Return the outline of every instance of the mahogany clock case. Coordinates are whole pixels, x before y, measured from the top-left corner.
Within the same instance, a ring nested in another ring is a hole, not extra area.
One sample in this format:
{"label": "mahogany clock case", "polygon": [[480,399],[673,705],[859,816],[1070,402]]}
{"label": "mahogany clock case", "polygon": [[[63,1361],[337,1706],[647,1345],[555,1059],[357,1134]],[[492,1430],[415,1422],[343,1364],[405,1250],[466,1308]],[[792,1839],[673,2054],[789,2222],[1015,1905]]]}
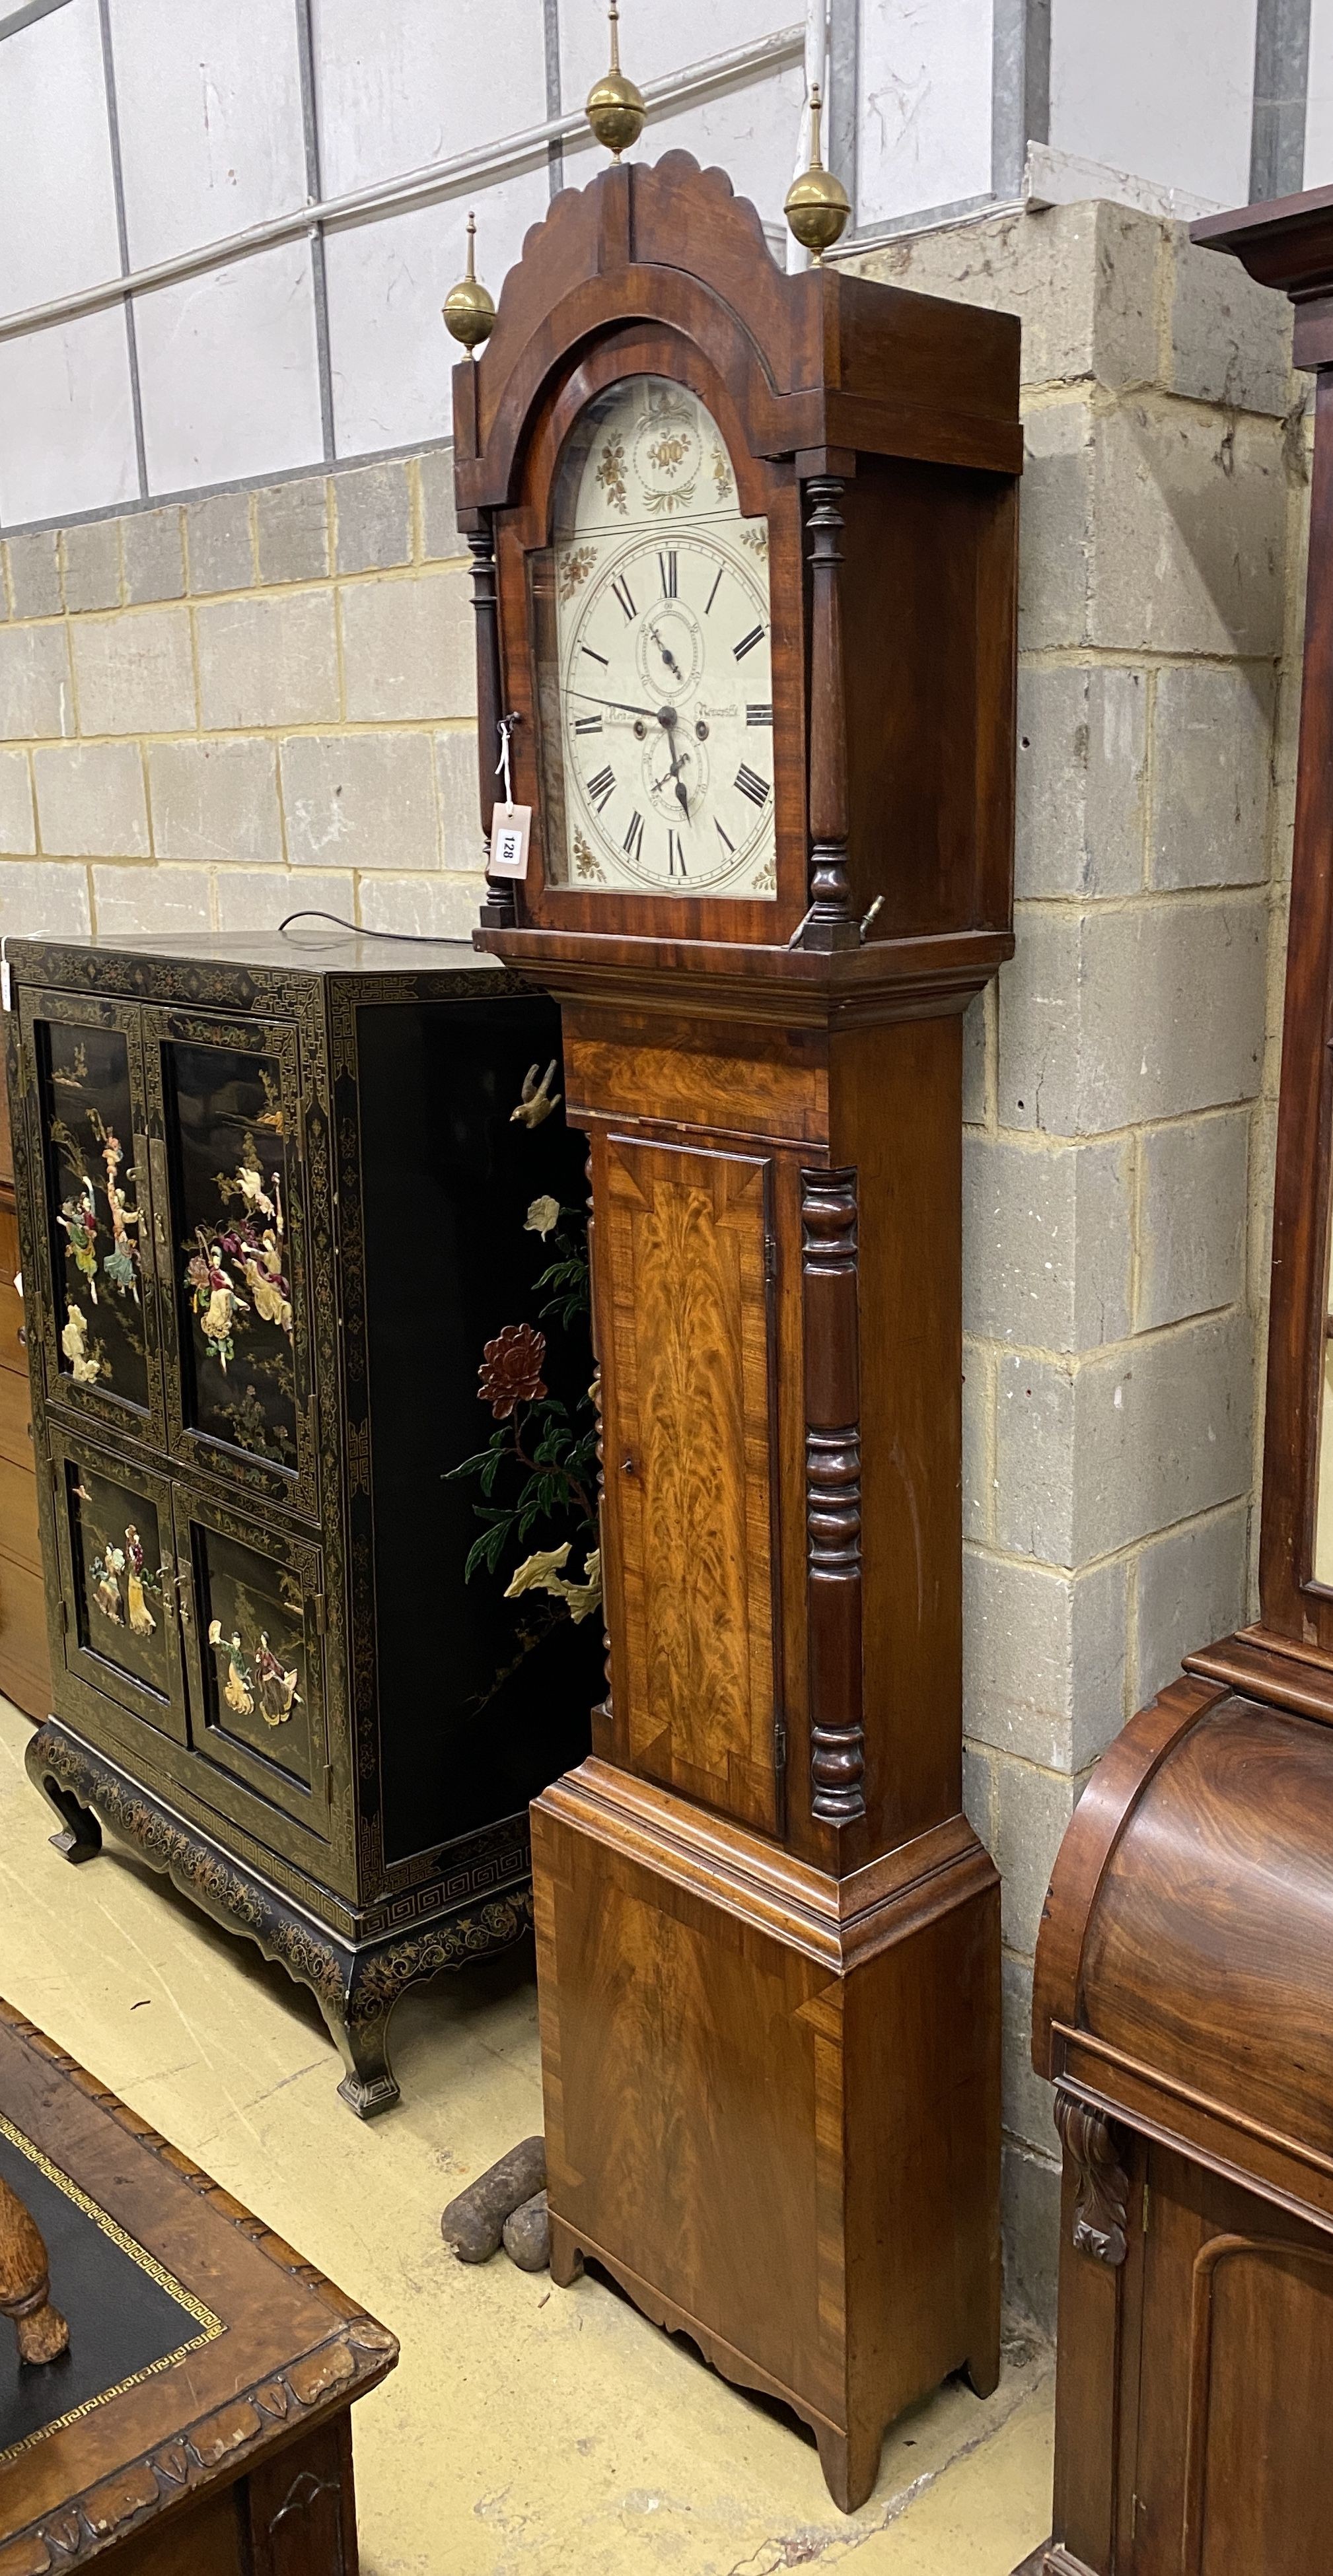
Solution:
{"label": "mahogany clock case", "polygon": [[[996,1872],[961,1814],[961,1013],[1011,947],[1018,324],[825,271],[785,277],[725,177],[675,153],[560,196],[505,282],[486,352],[455,371],[458,502],[476,566],[483,825],[490,823],[495,722],[515,710],[516,796],[536,809],[526,883],[491,883],[478,941],[552,988],[563,1010],[571,1114],[590,1134],[610,1693],[594,1714],[593,1756],[534,1806],[534,1868],[554,2278],[597,2259],[657,2321],[686,2331],[724,2374],[782,2398],[814,2427],[831,2492],[849,2510],[873,2487],[885,2423],[953,2368],[988,2389],[998,2372],[999,1944]],[[710,898],[547,881],[537,729],[548,678],[525,562],[550,544],[563,441],[587,404],[637,374],[686,385],[718,426],[744,511],[768,522],[777,896]]]}
{"label": "mahogany clock case", "polygon": [[1256,280],[1287,289],[1296,306],[1295,361],[1317,372],[1307,611],[1278,1136],[1257,1623],[1187,1658],[1185,1675],[1133,1720],[1096,1769],[1057,1858],[1037,1952],[1033,2063],[1054,2081],[1065,2168],[1060,2267],[1054,2540],[1044,2562],[1051,2576],[1257,2576],[1327,2563],[1333,2496],[1327,2429],[1333,2378],[1333,2000],[1328,1932],[1333,1834],[1333,1591],[1329,1583],[1329,1242],[1333,1152],[1333,886],[1327,860],[1333,800],[1333,189],[1199,222],[1192,237],[1239,258]]}
{"label": "mahogany clock case", "polygon": [[[449,1475],[495,1428],[477,1393],[483,1345],[509,1325],[536,1324],[550,1247],[526,1222],[535,1198],[582,1210],[584,1143],[555,1112],[516,1120],[512,1113],[548,1066],[547,1100],[564,1091],[558,1016],[550,1001],[463,946],[418,947],[400,968],[370,939],[259,936],[156,945],[11,942],[10,1082],[52,1683],[51,1711],[29,1748],[29,1770],[56,1806],[71,1860],[96,1852],[99,1816],[229,1928],[246,1933],[313,1989],[345,2057],[344,2097],[363,2115],[398,2098],[385,2049],[392,2000],[412,1980],[509,1943],[530,1923],[528,1799],[585,1747],[599,1653],[556,1602],[505,1600],[506,1569],[465,1578],[479,1488]],[[552,1391],[578,1402],[591,1372],[585,1323],[551,1336]]]}

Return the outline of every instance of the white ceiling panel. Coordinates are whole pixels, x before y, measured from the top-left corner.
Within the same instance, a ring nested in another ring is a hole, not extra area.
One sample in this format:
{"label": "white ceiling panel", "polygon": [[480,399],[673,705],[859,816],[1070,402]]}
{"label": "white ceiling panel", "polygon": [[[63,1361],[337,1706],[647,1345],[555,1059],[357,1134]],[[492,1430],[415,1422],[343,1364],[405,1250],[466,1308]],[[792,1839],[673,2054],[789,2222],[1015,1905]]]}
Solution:
{"label": "white ceiling panel", "polygon": [[294,0],[121,0],[112,0],[111,19],[129,252],[134,266],[148,265],[290,211],[308,199]]}
{"label": "white ceiling panel", "polygon": [[1256,0],[1115,0],[1053,0],[1051,48],[1051,146],[1221,205],[1241,204],[1248,197],[1256,33]]}
{"label": "white ceiling panel", "polygon": [[527,227],[543,218],[550,201],[546,164],[487,191],[329,233],[325,246],[337,453],[343,457],[439,436],[451,428],[451,365],[461,353],[445,331],[440,311],[445,295],[465,270],[467,206],[477,211],[477,270],[497,298],[506,270],[518,256]]}
{"label": "white ceiling panel", "polygon": [[[781,27],[800,24],[805,16],[804,0],[678,0],[670,9],[649,5],[647,0],[623,0],[620,16],[621,66],[641,85],[768,36]],[[610,53],[607,17],[600,0],[559,0],[562,101],[567,109],[580,108],[593,82],[606,69]],[[641,143],[637,157],[643,157],[646,146]]]}
{"label": "white ceiling panel", "polygon": [[0,45],[0,307],[10,314],[102,282],[121,273],[97,0],[70,0],[70,4],[8,37]]}
{"label": "white ceiling panel", "polygon": [[329,0],[313,0],[312,12],[322,176],[325,194],[341,194],[391,178],[540,123],[547,117],[542,0],[467,0]]}
{"label": "white ceiling panel", "polygon": [[302,241],[280,245],[224,267],[142,294],[135,305],[147,467],[152,491],[161,492],[273,473],[321,460],[322,443],[310,250]]}
{"label": "white ceiling panel", "polygon": [[8,526],[112,505],[136,497],[138,489],[125,315],[120,304],[58,326],[0,343],[0,519]]}
{"label": "white ceiling panel", "polygon": [[991,188],[993,0],[936,0],[927,8],[917,0],[862,0],[860,36],[860,101],[857,184],[858,221],[867,226],[985,194]]}

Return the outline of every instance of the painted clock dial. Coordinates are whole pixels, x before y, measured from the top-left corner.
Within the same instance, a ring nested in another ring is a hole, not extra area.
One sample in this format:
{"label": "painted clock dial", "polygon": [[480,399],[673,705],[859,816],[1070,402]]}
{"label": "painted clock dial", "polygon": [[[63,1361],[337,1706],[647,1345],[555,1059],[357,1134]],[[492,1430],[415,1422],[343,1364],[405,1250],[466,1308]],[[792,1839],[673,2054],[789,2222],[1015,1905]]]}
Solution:
{"label": "painted clock dial", "polygon": [[664,378],[638,377],[619,382],[582,414],[566,445],[557,492],[554,546],[543,559],[548,603],[539,681],[547,874],[555,883],[682,896],[773,898],[776,892],[768,531],[766,519],[742,516],[728,450],[708,410],[690,391]]}

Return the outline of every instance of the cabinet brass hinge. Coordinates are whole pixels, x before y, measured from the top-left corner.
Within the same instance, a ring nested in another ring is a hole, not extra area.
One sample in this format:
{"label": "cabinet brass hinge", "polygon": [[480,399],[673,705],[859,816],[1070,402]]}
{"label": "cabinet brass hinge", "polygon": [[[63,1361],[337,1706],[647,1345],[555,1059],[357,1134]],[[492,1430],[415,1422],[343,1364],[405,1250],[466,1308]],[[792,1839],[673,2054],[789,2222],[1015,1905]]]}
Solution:
{"label": "cabinet brass hinge", "polygon": [[770,1231],[766,1231],[764,1238],[764,1270],[766,1283],[770,1288],[776,1283],[778,1246],[776,1236]]}
{"label": "cabinet brass hinge", "polygon": [[774,1719],[774,1754],[775,1768],[780,1771],[786,1768],[787,1757],[787,1730],[785,1718],[779,1713]]}
{"label": "cabinet brass hinge", "polygon": [[62,1596],[57,1603],[57,1614],[59,1627],[63,1635],[69,1632],[69,1614],[67,1601]]}
{"label": "cabinet brass hinge", "polygon": [[1149,2228],[1150,2187],[1146,2179],[1143,2185],[1141,2222],[1143,2237],[1147,2236]]}
{"label": "cabinet brass hinge", "polygon": [[323,1635],[327,1632],[327,1605],[326,1596],[320,1593],[309,1596],[309,1606],[313,1616],[315,1629],[318,1634]]}

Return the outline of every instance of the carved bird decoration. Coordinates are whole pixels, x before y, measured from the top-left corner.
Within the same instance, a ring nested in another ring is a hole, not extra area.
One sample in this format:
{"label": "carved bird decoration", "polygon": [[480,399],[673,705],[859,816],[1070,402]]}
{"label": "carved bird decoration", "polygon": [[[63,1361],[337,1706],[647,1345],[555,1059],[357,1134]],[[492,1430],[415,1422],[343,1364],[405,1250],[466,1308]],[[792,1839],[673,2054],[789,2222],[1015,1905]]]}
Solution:
{"label": "carved bird decoration", "polygon": [[549,1088],[556,1071],[556,1060],[552,1059],[538,1084],[538,1067],[534,1062],[523,1081],[520,1100],[511,1113],[511,1123],[520,1122],[533,1130],[542,1123],[559,1104],[562,1094],[550,1095]]}

